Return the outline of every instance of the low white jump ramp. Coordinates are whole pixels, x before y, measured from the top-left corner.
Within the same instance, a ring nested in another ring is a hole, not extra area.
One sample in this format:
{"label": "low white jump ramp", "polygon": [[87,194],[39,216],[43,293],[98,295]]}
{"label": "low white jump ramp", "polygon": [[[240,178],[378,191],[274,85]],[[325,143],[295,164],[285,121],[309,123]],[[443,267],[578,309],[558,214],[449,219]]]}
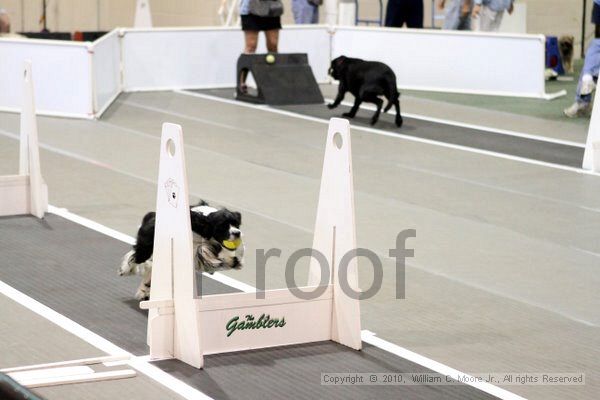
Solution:
{"label": "low white jump ramp", "polygon": [[[188,192],[181,126],[164,123],[161,143],[152,282],[150,300],[140,303],[141,308],[149,309],[148,338],[151,358],[176,358],[198,368],[203,368],[203,355],[320,341],[332,340],[357,350],[361,349],[360,328],[360,311],[358,298],[342,290],[337,278],[341,256],[355,247],[355,232],[350,138],[348,121],[341,119],[331,119],[328,132],[313,247],[322,253],[329,267],[329,273],[324,275],[323,286],[319,286],[321,280],[320,264],[311,264],[308,287],[271,290],[261,293],[237,293],[197,297],[189,212]],[[358,293],[357,265],[353,260],[347,270],[348,286]],[[315,292],[310,300],[300,299],[293,291]]]}
{"label": "low white jump ramp", "polygon": [[32,65],[30,61],[25,61],[24,66],[22,108],[20,122],[20,140],[19,171],[18,175],[0,176],[0,216],[32,214],[39,218],[43,217],[48,208],[48,194],[47,187],[42,178],[40,165],[37,126],[32,75]]}

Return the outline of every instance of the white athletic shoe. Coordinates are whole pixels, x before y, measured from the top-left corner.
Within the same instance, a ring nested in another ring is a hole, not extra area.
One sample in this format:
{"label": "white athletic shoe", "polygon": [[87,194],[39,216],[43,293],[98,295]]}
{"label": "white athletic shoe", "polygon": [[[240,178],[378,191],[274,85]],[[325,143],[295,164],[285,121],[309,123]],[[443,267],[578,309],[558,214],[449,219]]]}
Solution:
{"label": "white athletic shoe", "polygon": [[591,113],[591,103],[574,102],[570,107],[563,110],[564,115],[570,118],[585,117],[589,116]]}
{"label": "white athletic shoe", "polygon": [[595,89],[596,85],[593,79],[592,75],[587,74],[582,77],[582,80],[580,94],[583,95],[588,95],[592,93]]}

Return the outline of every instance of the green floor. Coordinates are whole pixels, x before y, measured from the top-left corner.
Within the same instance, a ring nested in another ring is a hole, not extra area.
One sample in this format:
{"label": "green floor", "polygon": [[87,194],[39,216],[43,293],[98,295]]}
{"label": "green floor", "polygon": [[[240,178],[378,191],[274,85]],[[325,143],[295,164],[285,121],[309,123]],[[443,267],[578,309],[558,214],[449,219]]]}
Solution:
{"label": "green floor", "polygon": [[509,97],[431,92],[408,90],[403,90],[403,94],[414,97],[446,102],[490,110],[500,111],[557,121],[570,122],[577,124],[587,125],[589,122],[589,118],[568,119],[563,114],[562,110],[572,104],[574,97],[577,84],[577,80],[583,63],[582,60],[576,60],[574,67],[575,73],[566,75],[566,77],[572,77],[573,81],[550,81],[546,83],[546,93],[554,93],[564,89],[568,95],[552,100],[532,99]]}

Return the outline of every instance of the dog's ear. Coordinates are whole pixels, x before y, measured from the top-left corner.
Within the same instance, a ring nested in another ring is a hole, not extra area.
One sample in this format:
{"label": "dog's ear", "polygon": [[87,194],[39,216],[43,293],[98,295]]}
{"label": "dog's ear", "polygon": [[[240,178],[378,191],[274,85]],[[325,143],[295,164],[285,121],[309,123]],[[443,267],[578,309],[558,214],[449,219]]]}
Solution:
{"label": "dog's ear", "polygon": [[339,56],[335,61],[336,66],[340,66],[343,65],[346,60],[346,57],[344,56]]}
{"label": "dog's ear", "polygon": [[233,214],[236,220],[238,226],[240,226],[242,222],[242,220],[241,213],[237,212],[233,212]]}
{"label": "dog's ear", "polygon": [[213,231],[212,226],[209,222],[207,217],[200,213],[190,211],[191,219],[191,225],[192,231],[200,235],[205,238],[209,238],[213,236]]}

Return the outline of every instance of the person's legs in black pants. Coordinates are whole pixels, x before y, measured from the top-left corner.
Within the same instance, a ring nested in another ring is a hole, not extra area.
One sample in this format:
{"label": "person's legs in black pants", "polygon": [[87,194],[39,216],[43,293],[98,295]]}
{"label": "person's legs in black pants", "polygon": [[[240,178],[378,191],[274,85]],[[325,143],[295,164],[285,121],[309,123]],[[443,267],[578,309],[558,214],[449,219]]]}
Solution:
{"label": "person's legs in black pants", "polygon": [[424,9],[423,0],[403,0],[408,3],[408,11],[405,16],[406,22],[408,28],[423,28]]}
{"label": "person's legs in black pants", "polygon": [[406,20],[406,4],[407,0],[389,0],[386,9],[385,26],[390,27],[402,27]]}

